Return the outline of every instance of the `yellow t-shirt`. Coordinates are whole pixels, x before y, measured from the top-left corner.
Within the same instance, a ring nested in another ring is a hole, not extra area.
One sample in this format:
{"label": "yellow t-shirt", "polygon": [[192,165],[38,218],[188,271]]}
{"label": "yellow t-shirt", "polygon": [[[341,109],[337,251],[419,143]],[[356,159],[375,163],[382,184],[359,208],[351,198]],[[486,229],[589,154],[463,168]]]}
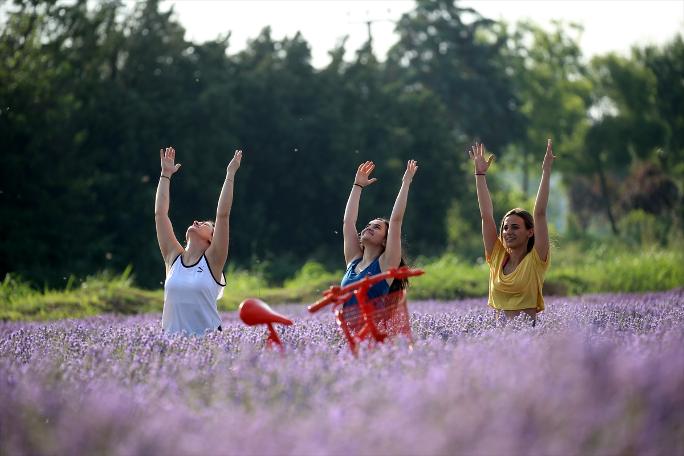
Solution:
{"label": "yellow t-shirt", "polygon": [[538,313],[544,310],[544,300],[542,294],[542,289],[545,273],[548,268],[550,256],[550,251],[545,262],[541,260],[537,252],[534,248],[527,254],[513,272],[507,275],[503,274],[503,263],[507,254],[501,240],[497,237],[491,256],[487,259],[490,269],[489,294],[488,303],[491,307],[501,310],[518,310],[535,308]]}

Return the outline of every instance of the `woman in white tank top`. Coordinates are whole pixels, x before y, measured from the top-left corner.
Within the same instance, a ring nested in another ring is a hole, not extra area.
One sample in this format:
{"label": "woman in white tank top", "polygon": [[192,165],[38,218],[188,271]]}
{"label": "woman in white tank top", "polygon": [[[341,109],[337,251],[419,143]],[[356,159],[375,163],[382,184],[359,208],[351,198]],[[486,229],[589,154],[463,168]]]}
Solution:
{"label": "woman in white tank top", "polygon": [[203,335],[206,331],[221,330],[221,322],[218,312],[216,302],[222,296],[225,279],[223,272],[228,253],[229,218],[233,197],[234,177],[240,165],[242,150],[237,150],[228,166],[218,203],[215,222],[206,221],[200,222],[196,221],[186,230],[186,244],[185,249],[176,239],[168,213],[169,209],[171,176],[177,172],[181,165],[175,163],[175,150],[171,147],[160,150],[161,166],[161,174],[157,189],[155,204],[155,220],[157,237],[166,268],[166,278],[164,286],[164,306],[162,318],[162,329],[168,333],[185,333],[189,335]]}

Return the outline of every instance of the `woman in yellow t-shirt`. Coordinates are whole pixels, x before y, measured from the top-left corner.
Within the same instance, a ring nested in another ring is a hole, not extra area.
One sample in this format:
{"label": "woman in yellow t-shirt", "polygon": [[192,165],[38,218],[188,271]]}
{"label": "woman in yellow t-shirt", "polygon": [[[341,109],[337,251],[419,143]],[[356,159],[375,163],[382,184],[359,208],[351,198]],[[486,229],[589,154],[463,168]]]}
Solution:
{"label": "woman in yellow t-shirt", "polygon": [[494,157],[484,158],[484,145],[477,143],[468,151],[474,163],[477,194],[482,221],[482,232],[486,258],[490,271],[488,304],[505,315],[509,319],[525,313],[536,323],[536,314],[544,310],[544,303],[542,292],[544,277],[549,264],[549,239],[546,212],[548,200],[550,176],[553,160],[552,142],[549,138],[542,166],[542,175],[534,210],[534,217],[528,212],[519,208],[512,209],[504,215],[498,236],[493,213],[493,205],[486,181],[486,173]]}

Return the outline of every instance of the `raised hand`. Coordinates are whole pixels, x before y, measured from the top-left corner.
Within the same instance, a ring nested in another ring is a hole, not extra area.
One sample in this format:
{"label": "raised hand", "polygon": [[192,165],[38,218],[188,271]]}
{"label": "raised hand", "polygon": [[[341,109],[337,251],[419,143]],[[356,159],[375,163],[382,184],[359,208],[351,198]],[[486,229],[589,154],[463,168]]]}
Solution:
{"label": "raised hand", "polygon": [[375,167],[374,163],[371,161],[367,161],[358,166],[355,178],[354,183],[363,187],[365,187],[377,181],[377,179],[369,177]]}
{"label": "raised hand", "polygon": [[405,182],[411,182],[413,178],[413,177],[418,169],[417,161],[415,160],[409,160],[407,163],[407,167],[402,180]]}
{"label": "raised hand", "polygon": [[168,147],[165,149],[160,149],[161,169],[162,175],[169,177],[175,173],[181,167],[181,163],[175,164],[175,149],[172,147]]}
{"label": "raised hand", "polygon": [[557,157],[553,154],[552,145],[552,140],[548,138],[547,143],[547,147],[542,166],[542,170],[549,172],[551,169],[553,162]]}
{"label": "raised hand", "polygon": [[242,150],[236,150],[233,157],[227,167],[227,173],[233,177],[239,168],[241,163],[242,154]]}
{"label": "raised hand", "polygon": [[490,154],[489,158],[485,161],[484,155],[485,149],[483,144],[476,142],[471,148],[469,152],[470,159],[473,160],[476,174],[485,174],[494,159],[494,155]]}

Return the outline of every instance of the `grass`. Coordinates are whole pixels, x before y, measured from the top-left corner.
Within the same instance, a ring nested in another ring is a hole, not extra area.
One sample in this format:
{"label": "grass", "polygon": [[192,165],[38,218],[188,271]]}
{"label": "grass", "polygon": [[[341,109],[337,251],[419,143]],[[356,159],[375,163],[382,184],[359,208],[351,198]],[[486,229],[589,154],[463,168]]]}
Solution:
{"label": "grass", "polygon": [[24,282],[8,274],[0,285],[0,320],[41,320],[67,318],[78,318],[106,313],[133,314],[150,312],[160,310],[163,305],[163,292],[159,290],[153,291],[141,289],[134,287],[130,267],[118,276],[105,272],[89,277],[77,286],[74,285],[75,280],[70,278],[64,290],[34,290]]}
{"label": "grass", "polygon": [[425,271],[424,275],[411,279],[410,284],[410,291],[412,299],[455,299],[459,298],[486,295],[488,291],[489,270],[486,263],[474,264],[467,262],[452,254],[446,254],[437,259],[418,259],[413,266],[421,268]]}
{"label": "grass", "polygon": [[588,253],[574,257],[570,251],[567,256],[556,254],[546,280],[552,289],[553,294],[574,295],[592,292],[636,292],[666,290],[684,286],[684,254],[681,249],[661,249],[653,247],[639,250],[633,249],[612,249],[605,247],[598,247]]}
{"label": "grass", "polygon": [[[572,295],[601,292],[638,292],[666,290],[684,286],[684,249],[651,247],[637,249],[624,246],[602,244],[595,248],[574,245],[552,249],[552,263],[546,278],[544,293],[548,295]],[[88,278],[79,284],[71,277],[63,290],[35,290],[13,275],[7,275],[0,285],[0,320],[40,320],[87,317],[104,313],[129,314],[161,312],[163,305],[163,290],[143,290],[134,286],[131,270],[127,269],[121,274],[102,273]],[[339,283],[344,271],[328,271],[317,262],[307,262],[294,276],[279,287],[270,285],[261,275],[250,271],[230,269],[226,274],[228,282],[218,306],[221,311],[235,310],[245,298],[256,297],[270,304],[289,303],[312,303],[331,285]],[[425,269],[426,274],[411,280],[410,299],[440,299],[444,300],[486,295],[488,288],[488,265],[469,263],[450,253],[435,259],[419,258],[411,265]]]}

